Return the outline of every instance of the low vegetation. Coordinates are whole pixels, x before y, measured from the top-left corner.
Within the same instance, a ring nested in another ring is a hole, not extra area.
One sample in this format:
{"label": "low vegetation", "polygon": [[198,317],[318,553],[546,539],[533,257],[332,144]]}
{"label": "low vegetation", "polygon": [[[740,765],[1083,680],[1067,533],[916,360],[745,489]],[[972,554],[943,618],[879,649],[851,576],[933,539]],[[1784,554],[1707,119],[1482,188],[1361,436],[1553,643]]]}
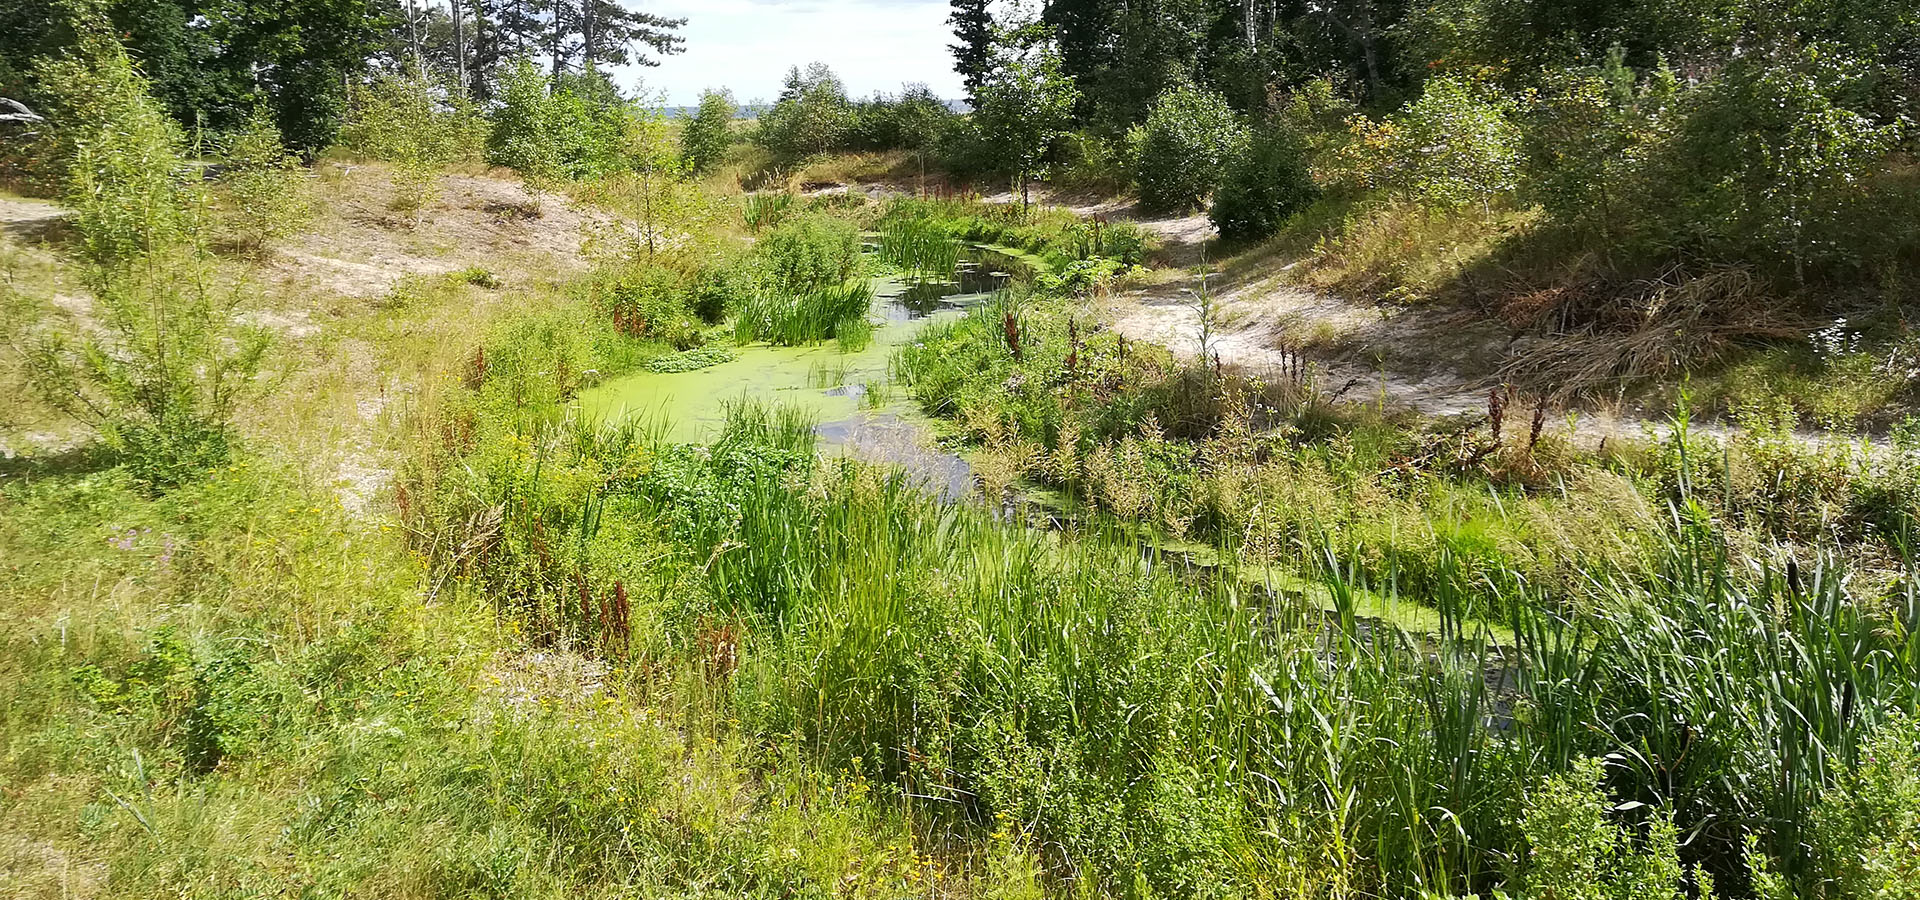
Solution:
{"label": "low vegetation", "polygon": [[[1682,342],[1722,339],[1727,309],[1834,284],[1853,266],[1834,238],[1902,208],[1886,161],[1901,138],[1823,54],[1755,54],[1682,84],[1620,53],[1591,73],[1534,54],[1503,72],[1385,69],[1374,38],[1354,28],[1369,105],[1346,103],[1331,82],[1293,84],[1255,112],[1233,59],[1187,72],[1153,49],[1171,37],[1115,12],[1107,37],[1148,77],[1115,81],[1080,11],[995,31],[984,5],[959,4],[980,111],[965,120],[923,94],[851,104],[825,69],[798,72],[753,137],[781,166],[846,147],[937,149],[944,134],[1023,181],[1076,126],[1146,123],[1127,151],[1083,157],[1117,161],[1169,208],[1210,197],[1238,241],[1278,228],[1270,253],[1312,236],[1309,276],[1435,297],[1488,276],[1474,266],[1550,239],[1598,247],[1568,265],[1581,277],[1684,264],[1615,310],[1592,295],[1540,301],[1540,313],[1577,318],[1609,349],[1570,358],[1671,391],[1670,414],[1641,433],[1600,434],[1543,393],[1491,390],[1484,413],[1435,420],[1391,410],[1358,381],[1335,390],[1303,356],[1254,377],[1218,362],[1205,268],[1189,296],[1202,325],[1197,354],[1122,339],[1089,301],[1154,275],[1145,230],[1125,223],[975,199],[803,195],[779,187],[740,199],[722,97],[677,136],[597,68],[674,48],[675,23],[615,9],[620,60],[555,20],[560,56],[543,75],[526,60],[488,59],[475,94],[456,40],[456,79],[438,82],[413,39],[410,63],[354,83],[339,152],[396,183],[370,200],[298,192],[306,177],[264,113],[235,120],[204,169],[107,22],[80,19],[74,41],[37,62],[70,211],[65,229],[37,247],[6,245],[7,377],[84,426],[81,441],[0,462],[0,893],[11,896],[420,896],[1906,898],[1920,891],[1920,425],[1888,414],[1882,440],[1796,430],[1816,408],[1845,427],[1890,401],[1877,341],[1836,323],[1809,350],[1828,381],[1760,369],[1699,386],[1640,362]],[[590,391],[615,380],[728,366],[743,356],[852,352],[874,329],[876,278],[948,281],[970,243],[1019,259],[1020,276],[991,296],[957,298],[895,346],[890,377],[966,456],[978,495],[940,496],[892,465],[822,453],[816,424],[795,407],[699,397],[725,422],[701,444],[670,440],[669,422],[593,418]],[[529,230],[564,203],[583,226],[575,268],[532,276],[471,254],[367,296],[324,295],[260,276],[259,262],[298,257],[299,203],[367,207],[396,246],[418,239],[452,183],[498,185],[515,203],[486,205]],[[1418,6],[1403,39],[1558,54],[1512,37],[1513,17]],[[339,359],[328,384],[348,384],[325,417],[303,418],[309,397],[268,392]],[[1546,136],[1583,113],[1646,138],[1602,145]],[[364,479],[308,465],[314,444],[343,445]],[[526,187],[446,171],[482,159],[514,167]],[[1713,135],[1745,135],[1759,149],[1686,159]],[[1571,219],[1603,198],[1645,217]],[[1733,424],[1700,426],[1701,404],[1732,405]]]}

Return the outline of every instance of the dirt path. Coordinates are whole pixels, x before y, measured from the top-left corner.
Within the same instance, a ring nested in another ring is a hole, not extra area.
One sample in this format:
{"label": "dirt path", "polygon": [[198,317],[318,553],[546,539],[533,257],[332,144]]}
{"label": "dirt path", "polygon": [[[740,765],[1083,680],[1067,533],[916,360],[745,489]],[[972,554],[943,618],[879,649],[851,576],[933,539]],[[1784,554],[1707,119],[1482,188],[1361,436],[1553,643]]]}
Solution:
{"label": "dirt path", "polygon": [[[1206,352],[1224,365],[1262,376],[1304,364],[1325,396],[1437,417],[1485,415],[1490,394],[1499,384],[1498,373],[1517,337],[1499,324],[1460,310],[1362,304],[1293,283],[1285,260],[1233,260],[1224,265],[1205,266],[1214,230],[1204,214],[1170,217],[1145,216],[1132,201],[1065,196],[1040,191],[1035,201],[1089,216],[1132,222],[1155,236],[1159,244],[1150,277],[1095,301],[1094,308],[1105,325],[1132,339],[1158,343],[1189,359],[1201,354],[1203,267],[1211,271],[1203,285],[1212,296],[1211,326],[1205,330]],[[1550,415],[1549,431],[1578,430],[1571,437],[1584,446],[1612,436],[1666,432],[1666,417],[1616,406],[1580,409],[1577,420]],[[1725,424],[1695,422],[1701,433],[1730,434]],[[1014,194],[987,197],[988,202],[1018,202]],[[1822,439],[1810,434],[1801,436],[1811,444]]]}
{"label": "dirt path", "polygon": [[[1080,216],[1131,222],[1154,236],[1158,245],[1151,261],[1157,271],[1143,284],[1123,289],[1097,303],[1101,320],[1126,337],[1160,344],[1185,357],[1199,356],[1203,339],[1201,290],[1212,294],[1211,324],[1205,331],[1206,354],[1226,365],[1257,373],[1277,372],[1304,359],[1325,392],[1350,400],[1372,400],[1438,417],[1484,411],[1492,377],[1511,338],[1501,328],[1470,316],[1440,311],[1362,305],[1290,283],[1284,267],[1236,267],[1201,278],[1215,230],[1204,212],[1175,217],[1143,215],[1136,201],[1078,197],[1041,191],[1036,202],[1069,210]],[[986,198],[988,202],[1018,202],[1017,196],[1008,193]]]}
{"label": "dirt path", "polygon": [[66,209],[52,202],[18,197],[0,197],[0,233],[23,244],[36,244],[47,238],[58,225],[69,213]]}

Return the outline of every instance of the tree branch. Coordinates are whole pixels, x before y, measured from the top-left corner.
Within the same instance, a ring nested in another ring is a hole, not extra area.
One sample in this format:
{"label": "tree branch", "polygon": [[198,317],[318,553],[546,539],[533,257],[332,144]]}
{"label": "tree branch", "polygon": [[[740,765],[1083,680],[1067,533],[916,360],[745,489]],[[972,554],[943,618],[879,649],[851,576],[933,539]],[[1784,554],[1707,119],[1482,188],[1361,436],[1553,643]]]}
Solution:
{"label": "tree branch", "polygon": [[23,122],[36,123],[45,121],[43,117],[35,113],[25,105],[9,98],[0,97],[0,122]]}

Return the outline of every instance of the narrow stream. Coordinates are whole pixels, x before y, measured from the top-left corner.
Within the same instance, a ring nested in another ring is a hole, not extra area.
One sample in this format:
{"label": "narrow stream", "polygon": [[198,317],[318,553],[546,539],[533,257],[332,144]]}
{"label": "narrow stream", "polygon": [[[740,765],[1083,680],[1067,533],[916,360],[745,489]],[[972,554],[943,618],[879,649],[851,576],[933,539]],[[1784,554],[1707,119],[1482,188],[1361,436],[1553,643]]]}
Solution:
{"label": "narrow stream", "polygon": [[904,393],[889,386],[890,357],[930,323],[964,317],[1027,266],[1023,260],[986,247],[966,247],[953,279],[916,280],[893,276],[875,278],[869,320],[875,323],[871,343],[857,352],[843,352],[834,341],[798,348],[756,343],[734,348],[735,359],[702,369],[679,373],[640,372],[614,379],[582,393],[579,399],[584,412],[610,420],[641,414],[663,422],[669,440],[691,443],[710,441],[723,426],[726,402],[742,398],[800,408],[818,423],[815,430],[827,450],[900,466],[924,485],[953,500],[973,491],[972,469],[963,458],[936,446],[931,422]]}

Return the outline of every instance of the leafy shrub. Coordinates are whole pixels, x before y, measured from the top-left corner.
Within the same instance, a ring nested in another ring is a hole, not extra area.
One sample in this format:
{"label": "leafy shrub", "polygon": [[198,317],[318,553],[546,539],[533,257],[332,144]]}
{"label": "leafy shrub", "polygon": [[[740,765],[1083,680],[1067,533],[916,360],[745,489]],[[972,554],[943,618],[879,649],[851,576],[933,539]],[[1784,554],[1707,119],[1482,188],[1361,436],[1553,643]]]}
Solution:
{"label": "leafy shrub", "polygon": [[1056,144],[1055,152],[1058,160],[1052,172],[1052,183],[1065,188],[1118,193],[1130,185],[1134,177],[1135,161],[1127,141],[1110,138],[1085,130],[1065,134]]}
{"label": "leafy shrub", "polygon": [[313,214],[313,206],[304,173],[297,161],[282,145],[278,130],[265,110],[255,110],[242,129],[227,138],[220,157],[227,170],[224,180],[229,203],[226,211],[229,231],[237,243],[256,250],[272,240],[296,233]]}
{"label": "leafy shrub", "polygon": [[1189,83],[1179,83],[1166,90],[1155,102],[1139,134],[1135,173],[1143,206],[1154,211],[1183,211],[1201,203],[1214,190],[1228,161],[1239,151],[1246,135],[1235,114],[1221,96]]}
{"label": "leafy shrub", "polygon": [[691,348],[700,342],[699,324],[691,307],[691,275],[674,265],[638,263],[612,266],[596,271],[589,284],[594,304],[613,323],[616,330],[625,335],[658,340],[680,349]]}
{"label": "leafy shrub", "polygon": [[118,268],[151,252],[190,243],[205,208],[197,185],[185,183],[180,131],[148,94],[148,85],[101,22],[79,34],[79,46],[68,57],[41,59],[34,73],[48,91],[55,123],[55,155],[84,259],[102,270]]}
{"label": "leafy shrub", "polygon": [[681,156],[688,170],[698,174],[709,171],[725,154],[733,139],[732,128],[736,110],[732,97],[727,91],[705,91],[701,96],[697,113],[686,124],[681,136]]}
{"label": "leafy shrub", "polygon": [[1782,58],[1741,59],[1683,100],[1684,119],[1671,139],[1651,155],[1645,180],[1649,196],[1644,213],[1658,229],[1649,238],[1654,247],[1691,246],[1719,258],[1754,261],[1804,280],[1809,266],[1860,266],[1914,242],[1912,188],[1875,176],[1902,139],[1901,122],[1876,115],[1871,105],[1873,70],[1847,55],[1806,49]]}
{"label": "leafy shrub", "polygon": [[1303,143],[1290,131],[1275,126],[1257,132],[1230,164],[1219,188],[1215,193],[1209,216],[1222,238],[1231,241],[1249,241],[1271,236],[1286,219],[1313,202],[1320,193],[1309,172]]}
{"label": "leafy shrub", "polygon": [[395,166],[393,208],[400,211],[418,211],[434,199],[433,182],[441,168],[460,160],[478,157],[487,135],[486,122],[461,90],[441,87],[420,74],[384,76],[354,90],[349,118],[341,129],[340,146],[367,157],[391,163]]}
{"label": "leafy shrub", "polygon": [[789,166],[844,146],[850,128],[852,111],[842,82],[825,64],[815,62],[803,73],[796,67],[788,72],[779,101],[759,118],[752,139],[773,153],[777,160]]}
{"label": "leafy shrub", "polygon": [[756,254],[761,269],[775,290],[790,293],[804,293],[841,284],[854,277],[860,270],[861,256],[859,231],[851,224],[835,217],[815,214],[791,220],[776,227],[756,245]]}
{"label": "leafy shrub", "polygon": [[955,118],[954,113],[925,84],[907,84],[898,96],[878,95],[853,106],[845,143],[849,148],[870,151],[905,150],[922,150],[932,147]]}
{"label": "leafy shrub", "polygon": [[1524,192],[1559,223],[1602,237],[1631,229],[1638,215],[1647,153],[1670,128],[1664,125],[1677,87],[1673,72],[1663,69],[1650,74],[1641,85],[1638,74],[1624,65],[1622,52],[1616,47],[1603,66],[1546,73],[1541,87],[1523,112]]}
{"label": "leafy shrub", "polygon": [[1598,759],[1579,760],[1570,771],[1549,777],[1528,796],[1520,827],[1529,849],[1521,870],[1524,889],[1518,896],[1543,900],[1675,900],[1683,896],[1676,832],[1670,819],[1656,813],[1642,843],[1630,830],[1605,820],[1610,804],[1600,789],[1604,765]]}
{"label": "leafy shrub", "polygon": [[552,83],[529,60],[517,60],[502,79],[499,104],[492,114],[486,155],[491,163],[513,168],[539,189],[561,182],[599,178],[633,166],[634,130],[640,124],[613,86],[600,75],[569,76]]}
{"label": "leafy shrub", "polygon": [[718,324],[731,313],[740,309],[754,293],[754,278],[749,266],[742,264],[720,264],[703,267],[695,278],[690,290],[689,308],[707,324]]}
{"label": "leafy shrub", "polygon": [[1390,119],[1375,121],[1359,115],[1350,120],[1351,136],[1342,151],[1341,179],[1363,187],[1387,190],[1434,208],[1449,209],[1471,204],[1487,205],[1495,197],[1515,189],[1519,160],[1519,131],[1510,119],[1511,103],[1491,88],[1456,76],[1444,76],[1428,81],[1420,98]]}
{"label": "leafy shrub", "polygon": [[116,41],[102,32],[89,32],[83,39],[83,55],[43,65],[41,75],[56,94],[71,137],[67,192],[86,263],[84,279],[95,298],[101,327],[79,336],[41,335],[27,349],[33,383],[50,404],[95,427],[140,483],[154,489],[172,487],[226,461],[230,449],[232,413],[239,402],[258,388],[254,380],[267,344],[266,333],[234,324],[240,292],[215,286],[202,234],[205,198],[198,185],[178,180],[186,170],[178,132],[146,91],[146,85]]}
{"label": "leafy shrub", "polygon": [[1813,846],[1823,880],[1832,889],[1831,897],[1898,898],[1920,896],[1920,720],[1899,716],[1881,725],[1861,749],[1857,768],[1841,777],[1838,787],[1823,798],[1814,813]]}

